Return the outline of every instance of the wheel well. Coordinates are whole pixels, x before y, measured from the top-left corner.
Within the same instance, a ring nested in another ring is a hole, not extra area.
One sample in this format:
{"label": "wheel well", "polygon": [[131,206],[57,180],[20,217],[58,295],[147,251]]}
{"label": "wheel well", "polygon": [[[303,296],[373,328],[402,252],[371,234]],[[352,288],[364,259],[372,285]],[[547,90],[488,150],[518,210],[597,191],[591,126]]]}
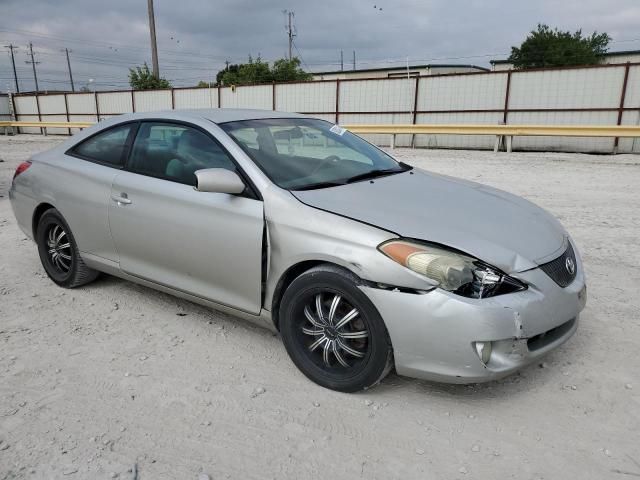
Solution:
{"label": "wheel well", "polygon": [[290,267],[281,277],[275,289],[272,301],[271,317],[275,327],[279,330],[279,309],[281,300],[289,285],[299,276],[303,273],[317,266],[324,265],[336,267],[347,272],[348,270],[337,264],[325,261],[315,260],[311,260],[301,262]]}
{"label": "wheel well", "polygon": [[37,232],[37,227],[40,219],[44,212],[54,207],[52,205],[45,203],[40,203],[36,208],[33,215],[32,224],[32,233],[35,240]]}

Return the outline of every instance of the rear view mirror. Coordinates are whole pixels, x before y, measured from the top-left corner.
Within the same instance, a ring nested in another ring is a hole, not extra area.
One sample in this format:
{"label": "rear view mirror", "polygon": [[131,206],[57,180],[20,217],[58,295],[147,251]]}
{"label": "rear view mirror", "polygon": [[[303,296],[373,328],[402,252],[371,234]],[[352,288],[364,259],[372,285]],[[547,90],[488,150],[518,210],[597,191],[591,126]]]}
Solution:
{"label": "rear view mirror", "polygon": [[202,192],[224,193],[231,194],[241,194],[245,189],[245,185],[241,178],[235,172],[221,168],[210,168],[198,170],[194,172],[197,179],[196,190]]}
{"label": "rear view mirror", "polygon": [[304,135],[302,129],[299,127],[294,127],[289,129],[277,131],[272,136],[277,140],[287,140],[303,138]]}

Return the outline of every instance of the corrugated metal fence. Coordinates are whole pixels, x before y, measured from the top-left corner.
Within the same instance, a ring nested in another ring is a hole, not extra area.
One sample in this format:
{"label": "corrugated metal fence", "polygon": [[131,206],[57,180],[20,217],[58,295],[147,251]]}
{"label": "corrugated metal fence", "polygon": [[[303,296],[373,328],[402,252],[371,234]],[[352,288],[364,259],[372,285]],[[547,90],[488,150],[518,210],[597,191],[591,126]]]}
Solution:
{"label": "corrugated metal fence", "polygon": [[11,120],[10,114],[9,103],[9,96],[5,94],[0,94],[0,121],[3,120]]}
{"label": "corrugated metal fence", "polygon": [[[334,80],[216,88],[179,88],[150,91],[117,91],[82,93],[18,94],[13,97],[17,121],[96,121],[124,113],[183,108],[254,108],[301,112],[344,124],[503,124],[572,125],[640,125],[640,63],[612,65],[455,74],[407,78]],[[514,150],[556,150],[582,152],[612,152],[617,145],[619,153],[640,152],[640,142],[634,139],[545,137],[519,137],[514,140]],[[492,148],[494,139],[486,136],[416,135],[413,144],[418,147],[471,148]],[[389,144],[389,135],[371,135],[370,140],[381,145]],[[397,137],[397,146],[410,146],[412,135]],[[50,133],[67,133],[66,129],[50,129]],[[24,130],[38,133],[40,129]]]}

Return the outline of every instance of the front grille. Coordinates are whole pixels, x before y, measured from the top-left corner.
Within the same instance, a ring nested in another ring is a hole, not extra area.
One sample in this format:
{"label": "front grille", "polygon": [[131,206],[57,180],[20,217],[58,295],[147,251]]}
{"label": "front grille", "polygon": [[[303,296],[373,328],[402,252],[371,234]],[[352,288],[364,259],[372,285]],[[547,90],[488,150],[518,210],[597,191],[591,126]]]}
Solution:
{"label": "front grille", "polygon": [[576,320],[575,318],[559,326],[528,339],[527,344],[529,350],[534,351],[545,347],[562,337],[573,328]]}
{"label": "front grille", "polygon": [[[557,258],[540,266],[541,269],[558,285],[563,288],[571,284],[575,278],[577,271],[577,264],[574,250],[570,242],[565,252]],[[570,266],[573,265],[573,270],[571,273]]]}

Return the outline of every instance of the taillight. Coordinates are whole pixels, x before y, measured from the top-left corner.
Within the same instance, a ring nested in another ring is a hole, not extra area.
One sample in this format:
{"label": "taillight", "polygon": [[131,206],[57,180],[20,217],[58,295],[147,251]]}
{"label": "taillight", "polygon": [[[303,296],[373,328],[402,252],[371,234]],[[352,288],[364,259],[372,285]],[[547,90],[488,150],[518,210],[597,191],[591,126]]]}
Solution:
{"label": "taillight", "polygon": [[21,163],[20,163],[16,169],[13,178],[13,180],[28,169],[32,164],[32,162],[30,161],[26,161]]}

